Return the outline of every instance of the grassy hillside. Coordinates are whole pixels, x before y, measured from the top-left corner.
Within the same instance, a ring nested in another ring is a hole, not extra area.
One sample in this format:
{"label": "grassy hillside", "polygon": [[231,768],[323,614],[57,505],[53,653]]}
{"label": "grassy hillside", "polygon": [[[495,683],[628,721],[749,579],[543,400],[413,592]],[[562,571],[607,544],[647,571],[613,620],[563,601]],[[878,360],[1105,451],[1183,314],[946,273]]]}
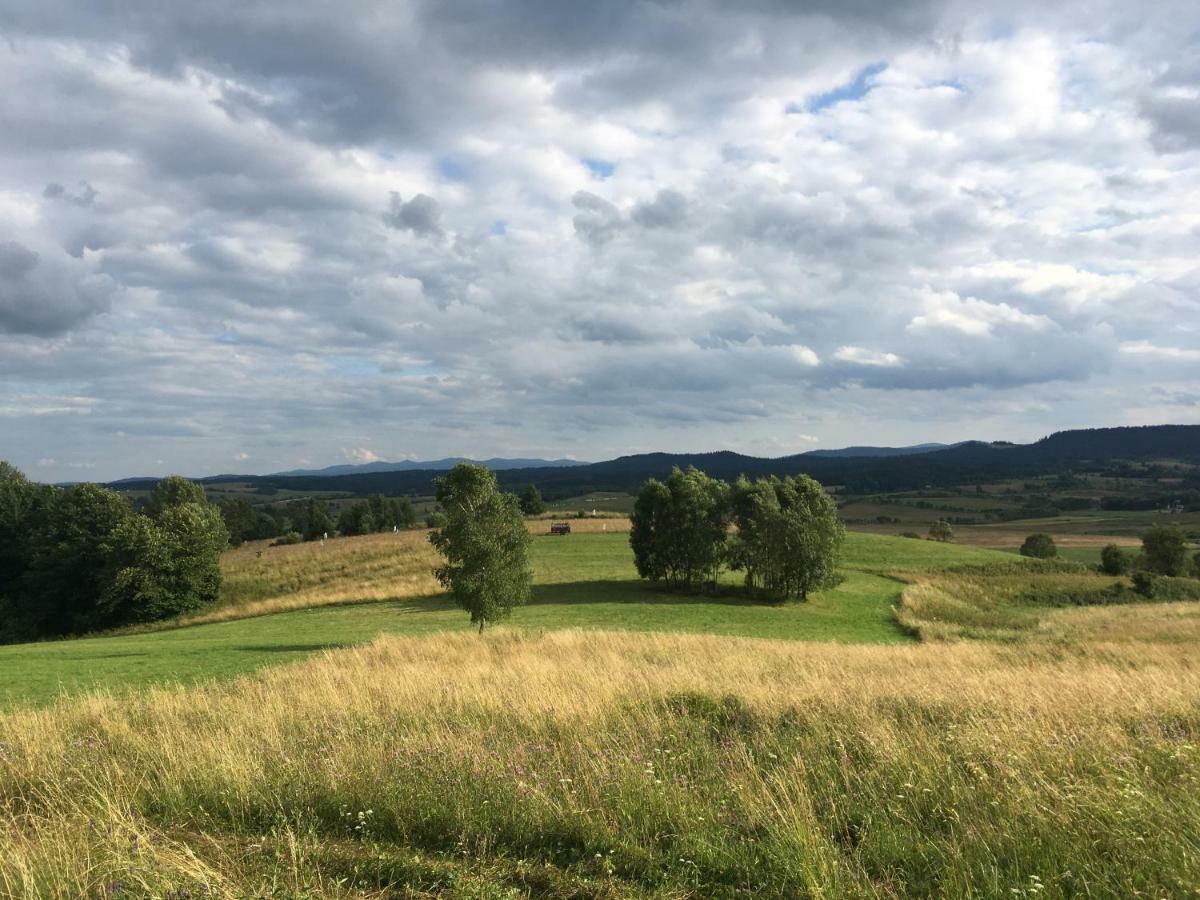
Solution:
{"label": "grassy hillside", "polygon": [[[0,707],[47,702],[57,696],[95,688],[118,691],[171,682],[189,683],[212,677],[231,677],[314,652],[368,641],[382,633],[416,635],[468,628],[467,616],[439,594],[429,571],[436,560],[421,532],[270,548],[247,546],[225,556],[226,590],[223,606],[193,618],[190,626],[146,633],[0,647]],[[880,575],[894,569],[920,570],[951,564],[1013,559],[995,551],[872,535],[849,535],[845,551],[846,580],[835,589],[815,595],[807,604],[772,605],[749,602],[737,596],[691,597],[663,592],[637,579],[626,535],[618,522],[584,522],[584,529],[606,527],[609,531],[580,531],[565,538],[540,536],[533,541],[534,602],[515,613],[510,626],[529,629],[588,628],[686,632],[801,640],[882,643],[907,640],[891,614],[904,585]]]}
{"label": "grassy hillside", "polygon": [[978,643],[847,646],[687,635],[499,630],[483,637],[459,633],[404,640],[393,637],[200,691],[153,691],[119,702],[94,699],[4,718],[0,772],[0,896],[344,897],[965,897],[1190,896],[1200,884],[1200,681],[1192,645],[1126,643],[1048,654],[1039,646]]}

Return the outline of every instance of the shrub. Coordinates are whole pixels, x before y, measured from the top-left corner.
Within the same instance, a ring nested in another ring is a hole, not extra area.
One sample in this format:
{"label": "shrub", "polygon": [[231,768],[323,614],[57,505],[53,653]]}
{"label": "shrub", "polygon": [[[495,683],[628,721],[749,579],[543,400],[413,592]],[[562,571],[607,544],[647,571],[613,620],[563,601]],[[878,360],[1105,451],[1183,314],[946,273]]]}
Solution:
{"label": "shrub", "polygon": [[1146,569],[1159,574],[1171,576],[1179,576],[1183,574],[1187,566],[1186,545],[1184,537],[1178,525],[1155,524],[1143,538],[1143,563]]}
{"label": "shrub", "polygon": [[931,524],[928,534],[930,539],[941,542],[952,542],[954,533],[950,523],[944,520],[938,520]]}
{"label": "shrub", "polygon": [[1116,544],[1108,544],[1101,550],[1101,561],[1100,565],[1101,571],[1107,574],[1117,576],[1125,574],[1129,571],[1131,564],[1131,556]]}
{"label": "shrub", "polygon": [[1142,570],[1134,573],[1132,577],[1133,588],[1136,593],[1147,599],[1151,599],[1155,596],[1158,577],[1154,573]]}
{"label": "shrub", "polygon": [[445,514],[439,511],[433,511],[426,514],[425,521],[425,528],[435,529],[444,527],[447,521]]}
{"label": "shrub", "polygon": [[1050,535],[1043,533],[1035,533],[1028,536],[1019,549],[1019,553],[1023,556],[1040,559],[1049,559],[1057,556],[1056,544]]}
{"label": "shrub", "polygon": [[272,546],[289,545],[302,543],[304,540],[303,535],[295,531],[289,531],[279,536],[273,541]]}

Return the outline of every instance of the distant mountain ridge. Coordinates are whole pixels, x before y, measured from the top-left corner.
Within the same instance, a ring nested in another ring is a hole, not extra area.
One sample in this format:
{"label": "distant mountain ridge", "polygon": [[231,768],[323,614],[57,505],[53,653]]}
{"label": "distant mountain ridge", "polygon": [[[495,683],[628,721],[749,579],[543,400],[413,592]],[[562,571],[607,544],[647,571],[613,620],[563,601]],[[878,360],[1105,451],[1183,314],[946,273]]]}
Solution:
{"label": "distant mountain ridge", "polygon": [[[1031,444],[970,441],[940,449],[886,456],[823,455],[818,451],[771,459],[724,451],[701,453],[650,453],[625,456],[597,463],[500,469],[497,476],[504,489],[517,490],[534,483],[547,498],[565,498],[593,491],[633,491],[648,478],[665,478],[673,467],[697,466],[717,478],[731,480],[743,474],[748,476],[808,474],[827,485],[839,485],[857,494],[918,489],[931,485],[968,484],[1023,477],[1091,466],[1120,469],[1125,463],[1156,459],[1180,459],[1200,465],[1200,425],[1166,425],[1059,431]],[[429,494],[440,469],[411,469],[391,471],[360,471],[337,475],[214,476],[200,480],[209,484],[235,480],[261,488],[360,494]],[[123,481],[118,487],[127,490],[150,488],[154,482]]]}
{"label": "distant mountain ridge", "polygon": [[324,477],[383,472],[420,471],[447,471],[460,462],[469,462],[483,465],[494,471],[531,468],[555,468],[591,465],[590,462],[564,458],[547,460],[538,458],[491,458],[483,460],[476,460],[465,457],[447,457],[434,460],[410,460],[395,462],[379,461],[362,464],[340,464],[317,469],[299,469],[273,473],[264,477],[294,477],[315,476]]}
{"label": "distant mountain ridge", "polygon": [[799,455],[832,458],[874,458],[904,456],[920,454],[948,449],[954,446],[959,446],[960,442],[955,444],[929,443],[900,447],[858,446],[852,446],[839,449],[820,449],[809,451]]}

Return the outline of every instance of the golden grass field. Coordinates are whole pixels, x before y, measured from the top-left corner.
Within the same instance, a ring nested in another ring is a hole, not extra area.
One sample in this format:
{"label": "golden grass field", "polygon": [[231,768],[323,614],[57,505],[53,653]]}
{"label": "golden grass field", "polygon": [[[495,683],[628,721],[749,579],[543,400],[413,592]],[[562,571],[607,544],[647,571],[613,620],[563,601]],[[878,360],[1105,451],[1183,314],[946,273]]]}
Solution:
{"label": "golden grass field", "polygon": [[[573,629],[391,636],[198,688],[151,688],[123,696],[92,695],[0,716],[0,897],[319,898],[449,897],[696,898],[721,897],[1189,897],[1200,889],[1200,604],[1032,605],[1021,598],[1098,589],[1113,581],[1080,568],[1028,568],[1019,558],[911,540],[852,543],[851,563],[905,580],[896,618],[920,641],[875,645]],[[424,531],[273,548],[246,546],[225,556],[227,599],[210,620],[437,592]],[[577,552],[579,567],[606,565],[592,542],[546,543],[561,568]],[[620,528],[611,520],[577,520],[582,528]]]}
{"label": "golden grass field", "polygon": [[[150,691],[125,702],[98,698],[6,717],[0,769],[0,890],[13,897],[96,897],[117,883],[126,896],[226,897],[317,896],[616,896],[1184,896],[1200,887],[1200,668],[1192,643],[1098,642],[1069,653],[1035,642],[1012,647],[971,642],[852,648],[697,636],[562,632],[533,635],[500,630],[483,638],[460,634],[379,641],[200,691]],[[399,874],[412,890],[390,894]]]}

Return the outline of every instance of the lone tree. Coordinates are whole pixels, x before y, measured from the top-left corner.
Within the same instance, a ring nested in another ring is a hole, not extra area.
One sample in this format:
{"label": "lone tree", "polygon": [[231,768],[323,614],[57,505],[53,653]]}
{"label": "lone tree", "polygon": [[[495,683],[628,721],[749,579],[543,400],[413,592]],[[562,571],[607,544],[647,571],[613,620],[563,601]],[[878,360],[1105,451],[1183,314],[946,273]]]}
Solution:
{"label": "lone tree", "polygon": [[639,576],[655,581],[664,581],[668,587],[694,589],[716,582],[725,553],[725,539],[729,516],[729,486],[690,466],[686,471],[675,468],[666,483],[651,479],[645,483],[638,495],[631,521],[630,542]]}
{"label": "lone tree", "polygon": [[522,493],[520,499],[520,507],[523,514],[527,516],[535,516],[544,513],[546,509],[546,505],[540,492],[535,484],[530,484]]}
{"label": "lone tree", "polygon": [[938,520],[931,524],[928,534],[930,539],[941,542],[949,542],[953,540],[953,530],[949,522],[945,520]]}
{"label": "lone tree", "polygon": [[471,621],[478,624],[481,634],[485,626],[509,615],[514,607],[525,604],[530,596],[531,573],[528,562],[528,549],[531,539],[525,527],[516,496],[499,492],[495,473],[480,465],[459,463],[445,476],[436,480],[436,498],[444,511],[445,523],[429,535],[430,542],[447,560],[433,571],[438,581],[447,588],[457,604],[471,614]]}
{"label": "lone tree", "polygon": [[772,475],[752,483],[743,477],[735,484],[732,494],[733,519],[738,528],[738,535],[730,540],[730,558],[733,569],[745,569],[747,588],[760,589],[769,597],[783,601],[795,598],[806,600],[809,591],[830,585],[834,580],[839,551],[844,537],[844,527],[837,515],[837,507],[818,482],[804,475],[780,479]]}
{"label": "lone tree", "polygon": [[1155,524],[1143,537],[1142,564],[1147,571],[1169,576],[1179,576],[1184,574],[1187,564],[1187,554],[1185,538],[1178,525]]}
{"label": "lone tree", "polygon": [[1126,574],[1130,567],[1130,556],[1118,544],[1108,544],[1102,550],[1100,568],[1103,573],[1115,576]]}
{"label": "lone tree", "polygon": [[1057,549],[1054,541],[1049,534],[1041,533],[1029,534],[1019,549],[1020,555],[1039,559],[1049,559],[1057,556]]}

